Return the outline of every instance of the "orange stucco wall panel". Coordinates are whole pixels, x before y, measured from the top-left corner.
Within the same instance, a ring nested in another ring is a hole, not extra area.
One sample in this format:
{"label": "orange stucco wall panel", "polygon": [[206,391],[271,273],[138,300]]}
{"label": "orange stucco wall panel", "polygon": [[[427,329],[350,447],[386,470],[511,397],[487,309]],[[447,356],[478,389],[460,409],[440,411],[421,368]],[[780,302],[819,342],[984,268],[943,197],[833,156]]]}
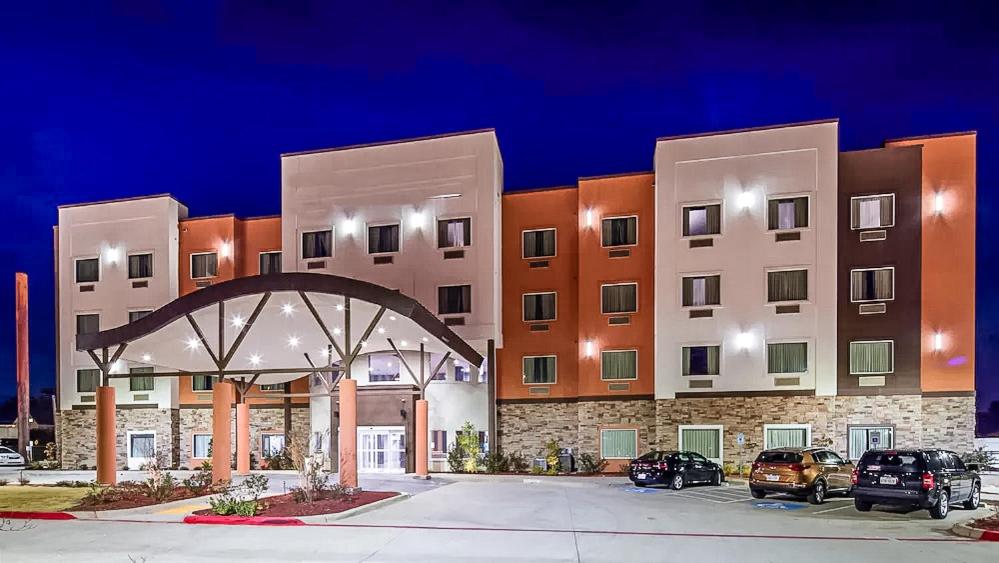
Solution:
{"label": "orange stucco wall panel", "polygon": [[281,251],[282,242],[281,237],[281,222],[280,217],[265,217],[239,221],[237,225],[236,252],[237,276],[250,276],[259,274],[259,268],[260,252]]}
{"label": "orange stucco wall panel", "polygon": [[[959,392],[975,390],[975,314],[976,292],[975,280],[976,226],[976,135],[971,133],[888,142],[888,146],[921,145],[923,150],[922,211],[922,228],[921,387],[924,392]],[[934,339],[938,332],[941,336],[942,349],[936,351]],[[941,208],[937,211],[938,196]]]}
{"label": "orange stucco wall panel", "polygon": [[191,278],[191,254],[206,252],[218,252],[218,275],[210,280],[213,284],[233,279],[236,275],[235,264],[232,255],[224,258],[221,254],[223,244],[227,243],[234,248],[235,228],[237,220],[233,215],[214,217],[194,218],[181,221],[179,225],[180,234],[179,247],[180,251],[179,264],[179,292],[182,296],[197,290],[196,281]]}

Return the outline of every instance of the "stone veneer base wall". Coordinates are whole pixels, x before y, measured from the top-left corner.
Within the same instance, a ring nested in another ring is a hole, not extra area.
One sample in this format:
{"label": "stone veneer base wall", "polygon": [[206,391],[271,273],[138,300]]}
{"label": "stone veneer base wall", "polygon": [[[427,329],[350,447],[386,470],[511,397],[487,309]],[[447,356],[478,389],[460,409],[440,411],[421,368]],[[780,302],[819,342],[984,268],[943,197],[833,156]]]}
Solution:
{"label": "stone veneer base wall", "polygon": [[[212,425],[212,408],[182,408],[180,412],[180,430],[179,434],[180,452],[180,466],[193,468],[203,460],[193,458],[193,436],[197,433],[211,433]],[[262,458],[262,434],[284,434],[284,413],[282,407],[270,408],[250,408],[250,442],[252,454],[253,467],[257,469]],[[309,410],[307,406],[293,406],[292,411],[292,439],[307,444],[310,430]],[[231,441],[235,445],[235,409],[231,409]]]}

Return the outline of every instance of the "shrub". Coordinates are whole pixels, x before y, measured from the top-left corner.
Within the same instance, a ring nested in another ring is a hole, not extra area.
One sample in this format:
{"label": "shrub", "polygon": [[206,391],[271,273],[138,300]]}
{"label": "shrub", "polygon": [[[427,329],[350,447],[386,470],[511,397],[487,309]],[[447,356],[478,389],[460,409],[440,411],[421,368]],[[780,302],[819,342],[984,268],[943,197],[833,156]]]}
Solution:
{"label": "shrub", "polygon": [[85,481],[73,480],[62,480],[55,483],[55,486],[59,487],[80,488],[89,486],[89,483]]}
{"label": "shrub", "polygon": [[183,480],[183,485],[195,494],[200,496],[211,490],[213,484],[212,475],[212,467],[210,462],[204,461],[195,474]]}
{"label": "shrub", "polygon": [[39,461],[33,461],[28,464],[28,469],[33,470],[41,470],[47,468]]}
{"label": "shrub", "polygon": [[474,426],[468,421],[466,421],[456,439],[456,445],[463,450],[463,468],[464,472],[473,473],[477,472],[479,468],[480,446],[478,440],[478,433]]}
{"label": "shrub", "polygon": [[145,495],[159,503],[168,499],[173,493],[176,487],[177,481],[170,473],[164,470],[165,460],[162,454],[157,453],[152,455],[150,461],[143,465],[143,469],[147,472],[147,479],[139,487]]}
{"label": "shrub", "polygon": [[291,453],[287,447],[285,447],[273,455],[263,457],[267,469],[274,470],[293,469],[294,466]]}
{"label": "shrub", "polygon": [[259,496],[268,489],[268,480],[266,476],[257,474],[247,477],[242,484],[238,485],[227,483],[219,496],[208,499],[212,510],[216,515],[225,515],[254,516],[259,508],[258,504]]}
{"label": "shrub", "polygon": [[120,492],[117,487],[103,485],[95,481],[91,481],[88,485],[89,489],[84,498],[84,504],[103,504],[113,502],[120,498]]}
{"label": "shrub", "polygon": [[322,463],[318,457],[304,458],[301,465],[298,469],[299,485],[291,489],[294,500],[299,503],[310,503],[320,499],[324,493],[330,489],[329,480],[329,474],[322,471]]}
{"label": "shrub", "polygon": [[507,458],[509,469],[515,472],[522,473],[528,471],[530,464],[528,460],[521,454],[516,452],[508,455]]}
{"label": "shrub", "polygon": [[18,483],[21,485],[26,485],[30,483],[30,479],[26,477],[21,473],[18,478]]}
{"label": "shrub", "polygon": [[608,463],[606,459],[596,457],[588,453],[583,453],[578,457],[579,465],[579,472],[586,474],[593,474],[598,473],[604,470]]}
{"label": "shrub", "polygon": [[530,468],[530,473],[532,474],[539,475],[545,472],[543,470],[540,466],[536,465],[532,465]]}
{"label": "shrub", "polygon": [[79,470],[88,470],[89,468],[90,467],[86,464],[80,464],[78,467]]}
{"label": "shrub", "polygon": [[485,456],[484,461],[485,471],[491,473],[497,473],[508,472],[510,466],[509,459],[502,452],[497,449],[496,451],[490,452]]}
{"label": "shrub", "polygon": [[58,462],[58,454],[56,444],[53,442],[48,442],[44,448],[44,452],[45,460],[49,462],[56,463]]}
{"label": "shrub", "polygon": [[447,461],[450,471],[457,473],[464,472],[465,464],[465,453],[458,443],[454,443],[448,451]]}
{"label": "shrub", "polygon": [[992,455],[983,448],[978,448],[960,455],[962,460],[965,464],[976,464],[984,469],[990,467],[993,462]]}
{"label": "shrub", "polygon": [[8,484],[8,480],[6,479],[0,479],[0,486],[5,486]]}
{"label": "shrub", "polygon": [[558,473],[561,468],[560,463],[559,456],[561,452],[561,448],[559,443],[556,439],[551,439],[545,444],[544,454],[547,464],[547,469],[546,473],[550,475],[554,475]]}

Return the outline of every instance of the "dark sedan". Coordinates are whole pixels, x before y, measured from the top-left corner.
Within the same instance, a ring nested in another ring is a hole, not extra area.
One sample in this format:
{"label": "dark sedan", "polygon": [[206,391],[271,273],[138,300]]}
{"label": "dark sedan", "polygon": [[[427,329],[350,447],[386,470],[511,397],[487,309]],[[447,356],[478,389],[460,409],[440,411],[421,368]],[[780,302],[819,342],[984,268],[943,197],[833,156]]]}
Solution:
{"label": "dark sedan", "polygon": [[629,469],[629,477],[636,486],[643,487],[650,485],[667,485],[677,491],[690,484],[699,483],[705,483],[713,485],[720,485],[724,480],[724,473],[719,465],[694,452],[662,451],[652,451],[630,462]]}

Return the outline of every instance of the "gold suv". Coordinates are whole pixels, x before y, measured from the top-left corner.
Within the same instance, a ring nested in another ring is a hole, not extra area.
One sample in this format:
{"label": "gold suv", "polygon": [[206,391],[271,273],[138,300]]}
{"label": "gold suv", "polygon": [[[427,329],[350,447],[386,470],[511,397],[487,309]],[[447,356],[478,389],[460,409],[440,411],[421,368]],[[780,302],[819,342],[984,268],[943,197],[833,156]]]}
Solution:
{"label": "gold suv", "polygon": [[852,484],[853,464],[832,451],[824,448],[778,448],[761,452],[752,466],[749,485],[752,496],[759,499],[764,498],[767,493],[783,493],[805,498],[812,504],[821,504],[828,495],[834,493],[849,494]]}

